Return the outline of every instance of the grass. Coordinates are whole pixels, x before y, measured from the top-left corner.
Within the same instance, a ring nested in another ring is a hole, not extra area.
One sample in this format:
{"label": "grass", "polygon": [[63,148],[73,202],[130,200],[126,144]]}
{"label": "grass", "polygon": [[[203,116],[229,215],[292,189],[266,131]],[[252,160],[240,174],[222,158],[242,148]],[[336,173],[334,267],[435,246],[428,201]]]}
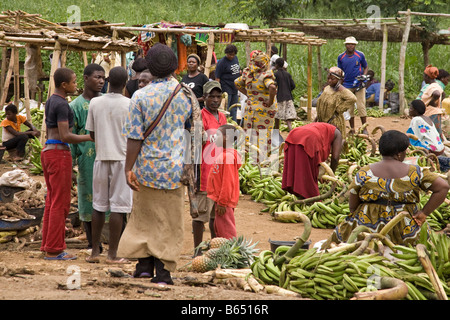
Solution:
{"label": "grass", "polygon": [[[265,27],[260,21],[240,20],[232,14],[230,8],[232,0],[224,0],[220,2],[206,0],[188,0],[183,2],[172,0],[159,1],[151,0],[82,0],[75,2],[79,9],[81,20],[101,19],[111,22],[123,22],[129,26],[137,24],[147,24],[161,21],[202,22],[213,24],[232,22],[245,22],[251,25],[258,25]],[[74,0],[14,0],[1,4],[1,10],[21,10],[31,13],[39,13],[45,19],[55,22],[65,22],[75,13],[68,8],[74,4]],[[405,71],[405,87],[406,97],[409,101],[416,96],[420,88],[424,66],[421,45],[416,43],[409,43],[407,49]],[[293,93],[296,98],[306,95],[307,79],[307,46],[289,45],[287,57],[289,61],[289,71],[292,75],[297,87]],[[359,42],[357,49],[364,52],[370,68],[374,70],[378,79],[381,75],[381,42]],[[337,56],[345,49],[341,40],[330,40],[321,49],[322,68],[337,65]],[[386,79],[391,79],[398,84],[398,69],[400,45],[396,43],[388,43]],[[436,45],[429,52],[430,63],[439,68],[450,70],[450,51],[448,46]],[[75,70],[80,80],[83,67],[80,53],[68,53],[67,66]],[[300,18],[338,18],[337,14],[330,16],[326,11],[315,8],[302,12]],[[315,50],[313,50],[313,96],[317,95],[319,91],[317,77],[317,68]],[[243,43],[237,43],[239,60],[241,64],[245,63],[245,49]],[[219,58],[223,56],[224,45],[217,44],[216,53]],[[261,43],[251,43],[251,49],[264,49],[265,45]],[[44,59],[44,70],[49,74],[50,66],[48,59]],[[446,94],[450,96],[450,85],[446,89]],[[339,18],[345,17],[345,13],[340,13]],[[323,71],[323,83],[326,76]],[[394,91],[398,89],[397,85]]]}

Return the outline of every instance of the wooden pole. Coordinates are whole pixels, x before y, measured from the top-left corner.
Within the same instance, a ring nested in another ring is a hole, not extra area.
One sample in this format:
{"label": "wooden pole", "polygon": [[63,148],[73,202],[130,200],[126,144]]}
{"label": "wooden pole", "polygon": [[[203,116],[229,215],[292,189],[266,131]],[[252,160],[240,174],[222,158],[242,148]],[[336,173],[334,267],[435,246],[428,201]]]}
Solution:
{"label": "wooden pole", "polygon": [[[3,87],[5,81],[5,77],[7,70],[7,53],[8,49],[7,47],[3,47],[2,50],[2,60],[1,69],[0,88],[4,88]],[[0,94],[0,100],[1,98],[1,92]]]}
{"label": "wooden pole", "polygon": [[270,58],[272,54],[271,53],[271,47],[272,45],[271,38],[270,35],[267,39],[266,44],[266,53]]}
{"label": "wooden pole", "polygon": [[312,120],[312,69],[312,46],[308,44],[308,48],[307,77],[307,104],[308,102],[307,109],[307,120],[310,121]]}
{"label": "wooden pole", "polygon": [[405,63],[406,49],[410,30],[411,22],[411,13],[409,8],[406,14],[406,22],[400,49],[399,70],[399,79],[398,83],[399,87],[399,101],[400,105],[399,107],[400,115],[404,113],[406,103],[404,85],[404,73]]}
{"label": "wooden pole", "polygon": [[17,48],[13,48],[13,52],[12,53],[14,56],[14,104],[19,108],[20,88],[20,68],[19,53],[19,49]]}
{"label": "wooden pole", "polygon": [[317,63],[318,81],[318,91],[321,92],[322,90],[322,73],[321,56],[321,47],[319,46],[317,46]]}
{"label": "wooden pole", "polygon": [[378,106],[379,110],[383,110],[384,102],[384,96],[386,77],[386,57],[387,53],[388,33],[387,27],[384,23],[383,26],[383,41],[382,45],[381,66],[381,73],[379,102]]}
{"label": "wooden pole", "polygon": [[87,56],[87,52],[85,51],[82,52],[84,67],[85,67],[89,64],[88,61]]}
{"label": "wooden pole", "polygon": [[3,85],[1,98],[0,101],[0,108],[3,109],[8,93],[10,82],[14,67],[14,63],[15,55],[13,54],[11,54],[9,64],[8,71],[7,71],[5,80]]}
{"label": "wooden pole", "polygon": [[246,65],[248,66],[250,62],[251,46],[250,41],[245,41],[246,60]]}
{"label": "wooden pole", "polygon": [[123,51],[121,53],[121,66],[126,69],[127,69],[126,57],[126,53],[127,52]]}
{"label": "wooden pole", "polygon": [[[55,88],[54,83],[54,74],[58,67],[59,62],[61,54],[61,46],[59,42],[57,41],[54,48],[52,61],[49,82],[48,90],[47,99],[53,94]],[[42,144],[47,139],[46,135],[45,114],[44,112],[44,114],[41,130],[41,134],[40,138]]]}
{"label": "wooden pole", "polygon": [[284,60],[287,61],[287,43],[283,43],[282,46],[282,55]]}
{"label": "wooden pole", "polygon": [[61,53],[61,60],[60,58],[61,63],[61,67],[66,67],[67,55],[67,50],[62,50]]}
{"label": "wooden pole", "polygon": [[204,73],[208,78],[209,76],[209,75],[211,67],[211,61],[214,48],[214,41],[215,41],[213,32],[210,32],[208,37],[207,50],[207,55],[205,65],[205,69]]}
{"label": "wooden pole", "polygon": [[[31,124],[31,119],[30,100],[29,79],[28,68],[24,68],[24,104],[26,111],[26,115],[27,119]],[[29,50],[26,50],[26,52],[29,52]],[[29,46],[28,44],[25,46]]]}

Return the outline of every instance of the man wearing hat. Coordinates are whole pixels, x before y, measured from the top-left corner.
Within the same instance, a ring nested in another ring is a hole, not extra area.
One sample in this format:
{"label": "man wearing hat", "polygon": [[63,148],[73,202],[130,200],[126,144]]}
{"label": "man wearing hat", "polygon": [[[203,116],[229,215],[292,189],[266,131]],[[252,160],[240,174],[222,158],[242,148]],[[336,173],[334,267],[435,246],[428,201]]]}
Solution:
{"label": "man wearing hat", "polygon": [[[362,126],[366,121],[366,117],[367,115],[366,110],[365,87],[357,91],[356,90],[359,84],[355,82],[356,77],[367,74],[368,70],[368,65],[364,53],[355,49],[358,43],[354,36],[346,38],[344,43],[347,50],[338,56],[338,67],[342,69],[345,73],[343,86],[353,92],[357,99],[356,103]],[[351,117],[349,121],[352,133],[355,128],[354,119],[354,108],[350,108],[349,111]],[[364,130],[366,134],[368,130]]]}
{"label": "man wearing hat", "polygon": [[[201,112],[203,125],[206,135],[206,141],[203,141],[202,150],[202,160],[200,166],[200,173],[197,180],[197,190],[196,197],[198,205],[198,216],[193,215],[191,209],[191,215],[193,216],[192,223],[194,243],[194,248],[197,248],[203,239],[204,224],[209,222],[209,227],[211,234],[211,239],[215,237],[214,226],[215,214],[214,205],[214,201],[207,197],[207,186],[208,176],[216,156],[214,139],[217,129],[221,126],[227,124],[227,120],[225,114],[219,111],[222,99],[222,87],[218,81],[209,81],[203,85],[203,93],[205,105]],[[196,250],[195,255],[201,254],[201,250]]]}
{"label": "man wearing hat", "polygon": [[[127,138],[127,146],[125,168],[127,183],[134,191],[132,213],[120,241],[117,254],[122,257],[138,258],[134,277],[152,277],[151,282],[173,284],[170,273],[175,271],[183,246],[184,225],[183,221],[184,209],[184,188],[181,181],[184,163],[183,155],[185,148],[183,133],[187,125],[193,126],[196,122],[191,121],[193,116],[195,121],[200,112],[197,100],[191,90],[183,89],[175,94],[175,90],[179,83],[171,74],[177,69],[178,61],[173,51],[168,46],[158,43],[150,48],[146,56],[148,68],[154,79],[146,86],[135,92],[130,101],[129,112],[122,132]],[[164,104],[173,94],[173,97],[166,110],[150,134],[146,138],[144,134],[158,116]]]}

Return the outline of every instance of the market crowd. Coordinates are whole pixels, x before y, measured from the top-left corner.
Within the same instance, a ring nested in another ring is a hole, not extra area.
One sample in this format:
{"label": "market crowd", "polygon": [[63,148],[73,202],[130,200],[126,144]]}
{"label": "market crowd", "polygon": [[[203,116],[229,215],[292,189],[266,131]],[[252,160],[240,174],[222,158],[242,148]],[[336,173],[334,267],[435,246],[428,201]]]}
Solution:
{"label": "market crowd", "polygon": [[[347,135],[355,132],[355,110],[363,125],[367,120],[367,106],[384,98],[386,104],[393,87],[392,81],[385,86],[385,92],[379,92],[380,85],[373,77],[363,52],[356,50],[357,40],[350,36],[344,41],[345,51],[337,56],[336,65],[328,68],[327,83],[315,101],[317,116],[312,123],[294,128],[292,122],[298,118],[292,91],[297,88],[288,70],[288,64],[273,45],[270,55],[258,50],[252,51],[248,65],[241,67],[236,46],[229,44],[209,76],[203,73],[201,57],[191,53],[186,60],[187,72],[179,82],[174,72],[178,67],[178,60],[171,48],[158,42],[143,55],[141,51],[127,68],[109,66],[107,56],[100,55],[84,69],[82,94],[69,103],[67,99],[77,91],[77,75],[69,68],[58,68],[54,75],[55,92],[45,103],[46,141],[41,156],[47,191],[43,221],[41,250],[46,260],[70,260],[78,258],[66,251],[64,223],[69,211],[72,183],[76,181],[78,192],[78,208],[91,253],[86,262],[99,263],[102,251],[101,234],[106,221],[110,225],[106,263],[117,264],[130,263],[130,259],[137,260],[134,276],[151,278],[151,282],[173,284],[171,276],[182,250],[184,231],[183,221],[185,191],[189,197],[194,249],[202,242],[205,223],[209,224],[211,237],[233,238],[237,236],[234,214],[239,198],[239,167],[252,151],[257,151],[254,161],[264,161],[283,147],[284,161],[282,188],[304,199],[319,195],[318,180],[319,163],[331,160],[331,170],[336,170]],[[450,166],[444,144],[446,137],[442,128],[447,116],[444,89],[450,78],[448,72],[429,65],[424,71],[424,82],[419,95],[410,106],[411,125],[408,132],[418,138],[410,140],[406,134],[395,130],[385,132],[378,143],[382,161],[360,168],[349,188],[351,213],[337,228],[327,243],[345,241],[353,229],[362,224],[376,232],[399,212],[407,210],[412,216],[397,225],[390,237],[396,243],[414,243],[421,225],[429,214],[443,202],[449,189],[447,181],[425,168],[403,162],[409,144],[418,145],[438,156],[442,169],[447,171]],[[7,118],[2,122],[4,147],[17,150],[17,156],[23,156],[23,147],[29,137],[38,135],[36,128],[17,114],[17,108],[7,106]],[[430,191],[432,195],[423,209],[417,206],[421,190]],[[281,123],[286,124],[289,133],[283,141],[277,134]],[[26,133],[19,132],[22,122],[30,128]]]}

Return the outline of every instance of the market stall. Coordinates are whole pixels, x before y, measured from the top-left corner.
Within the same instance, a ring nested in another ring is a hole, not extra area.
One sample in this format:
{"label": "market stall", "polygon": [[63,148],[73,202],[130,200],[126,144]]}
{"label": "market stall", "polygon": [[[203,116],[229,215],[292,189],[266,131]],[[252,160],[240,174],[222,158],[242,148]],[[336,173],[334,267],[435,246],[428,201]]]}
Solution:
{"label": "market stall", "polygon": [[[245,25],[238,24],[226,25],[223,27],[200,24],[186,24],[178,23],[161,22],[139,27],[134,27],[112,26],[113,30],[119,31],[139,32],[137,41],[144,48],[144,52],[156,42],[162,42],[172,47],[178,56],[179,65],[176,72],[179,73],[185,69],[186,58],[189,53],[195,53],[199,55],[204,63],[204,72],[208,77],[215,61],[214,47],[216,43],[225,44],[239,42],[244,42],[246,51],[247,64],[249,60],[251,49],[251,43],[261,42],[266,44],[266,50],[269,55],[272,44],[277,43],[283,45],[283,55],[286,59],[287,51],[287,45],[303,45],[308,46],[308,67],[307,82],[308,102],[307,109],[308,119],[311,119],[312,91],[312,48],[324,45],[326,41],[316,36],[308,36],[301,32],[284,32],[282,28],[262,29],[252,29]],[[322,74],[318,73],[319,80]]]}
{"label": "market stall", "polygon": [[[37,81],[46,76],[42,69],[41,51],[52,51],[52,59],[47,96],[53,94],[53,74],[58,67],[65,66],[67,52],[71,51],[78,52],[97,51],[119,53],[121,57],[121,65],[125,67],[125,53],[137,50],[138,46],[134,39],[127,38],[124,33],[113,32],[111,34],[93,35],[92,30],[105,28],[101,26],[90,26],[91,33],[84,32],[81,28],[74,28],[55,23],[42,19],[40,14],[31,14],[19,10],[15,11],[3,11],[0,15],[0,45],[2,49],[1,80],[0,86],[2,90],[0,98],[0,106],[4,106],[12,78],[14,85],[14,102],[17,106],[21,95],[20,88],[20,79],[22,78],[24,83],[23,90],[27,118],[31,120],[30,105],[30,92],[35,92]],[[19,54],[20,50],[26,50],[26,56],[23,75],[20,74],[20,67]],[[43,122],[42,132],[45,133],[45,122]],[[45,139],[45,134],[42,134],[40,139]]]}

